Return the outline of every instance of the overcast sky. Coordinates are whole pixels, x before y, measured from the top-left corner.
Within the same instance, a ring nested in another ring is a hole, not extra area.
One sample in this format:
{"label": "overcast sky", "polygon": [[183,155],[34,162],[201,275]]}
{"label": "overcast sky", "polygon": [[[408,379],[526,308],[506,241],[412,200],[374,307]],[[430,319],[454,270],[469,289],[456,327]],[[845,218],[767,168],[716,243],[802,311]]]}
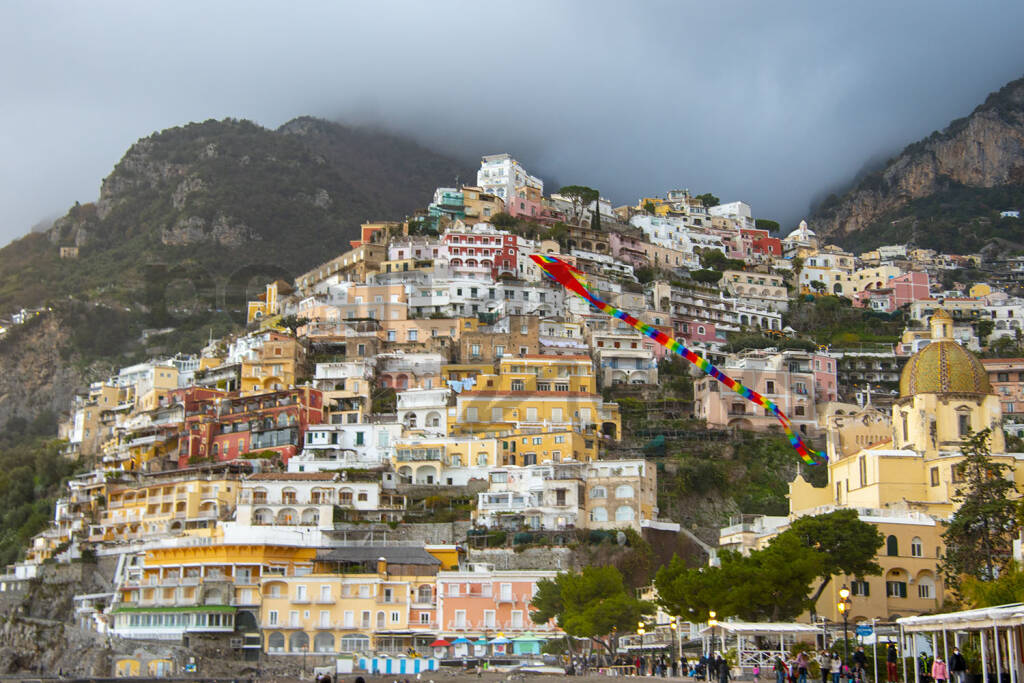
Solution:
{"label": "overcast sky", "polygon": [[97,197],[100,182],[134,140],[161,128],[209,118],[240,117],[272,127],[306,113],[349,122],[372,123],[414,136],[438,149],[472,159],[484,154],[509,151],[550,183],[595,185],[616,204],[679,187],[750,202],[756,215],[792,223],[805,213],[813,196],[855,174],[869,158],[889,153],[971,111],[989,92],[1024,74],[1024,3],[914,1],[798,2],[755,0],[740,2],[521,0],[517,3],[420,1],[398,2],[152,2],[4,0],[0,13],[0,245],[25,232],[35,221]]}

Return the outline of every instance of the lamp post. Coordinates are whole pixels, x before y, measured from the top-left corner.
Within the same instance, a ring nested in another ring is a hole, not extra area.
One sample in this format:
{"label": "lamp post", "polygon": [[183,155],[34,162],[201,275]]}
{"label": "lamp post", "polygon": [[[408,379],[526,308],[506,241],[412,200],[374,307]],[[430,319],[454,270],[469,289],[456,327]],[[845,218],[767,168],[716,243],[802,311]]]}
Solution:
{"label": "lamp post", "polygon": [[679,658],[679,649],[677,645],[677,635],[678,625],[676,616],[670,616],[669,626],[671,630],[672,640],[672,660],[669,666],[675,671],[676,662]]}
{"label": "lamp post", "polygon": [[[716,611],[709,611],[709,616],[708,623],[711,628],[711,649],[713,650],[714,646],[715,628],[718,624]],[[711,658],[712,653],[709,651],[708,664],[706,667],[706,678],[710,681]]]}
{"label": "lamp post", "polygon": [[851,606],[850,591],[845,584],[839,591],[840,599],[837,606],[843,618],[844,638],[844,663],[848,664],[848,612]]}
{"label": "lamp post", "polygon": [[[643,621],[639,621],[638,624],[638,628],[637,632],[640,638],[640,658],[641,666],[646,666],[644,643],[645,625]],[[641,672],[637,672],[638,675]]]}

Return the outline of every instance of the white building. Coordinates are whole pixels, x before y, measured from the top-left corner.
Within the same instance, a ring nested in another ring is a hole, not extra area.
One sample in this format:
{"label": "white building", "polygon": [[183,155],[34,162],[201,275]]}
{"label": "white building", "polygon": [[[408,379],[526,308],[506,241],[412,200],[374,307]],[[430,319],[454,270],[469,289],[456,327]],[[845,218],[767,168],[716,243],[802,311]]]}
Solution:
{"label": "white building", "polygon": [[481,166],[477,173],[477,186],[485,192],[493,194],[507,202],[516,195],[519,188],[532,188],[543,196],[543,180],[529,174],[521,164],[507,153],[502,154],[488,155],[482,157]]}
{"label": "white building", "polygon": [[631,328],[591,332],[591,341],[595,362],[599,369],[599,381],[602,388],[618,384],[647,384],[654,385],[658,383],[658,370],[653,351],[644,342],[648,338]]}
{"label": "white building", "polygon": [[716,249],[726,255],[727,249],[720,237],[704,231],[705,220],[691,216],[672,216],[668,217],[637,214],[630,219],[630,224],[642,230],[651,244],[669,248],[688,254],[695,254],[697,249]]}
{"label": "white building", "polygon": [[416,388],[397,392],[397,408],[398,420],[406,429],[419,431],[424,434],[438,435],[442,436],[448,434],[448,405],[453,392],[450,388],[432,388],[434,389]]}
{"label": "white building", "polygon": [[754,229],[755,223],[750,206],[741,201],[736,201],[708,208],[708,214],[712,216],[718,216],[733,219],[741,228],[748,229]]}
{"label": "white building", "polygon": [[489,490],[478,494],[477,508],[474,513],[476,523],[489,528],[526,528],[551,530],[573,528],[581,522],[581,510],[584,506],[581,464],[547,464],[522,467],[503,467],[489,472]]}
{"label": "white building", "polygon": [[236,511],[237,526],[312,527],[324,530],[333,528],[335,523],[347,520],[335,518],[335,511],[351,515],[350,519],[399,520],[404,509],[404,498],[381,493],[381,481],[348,481],[343,474],[335,472],[299,472],[252,474],[241,484]]}
{"label": "white building", "polygon": [[330,471],[345,468],[375,468],[389,462],[394,453],[395,443],[402,435],[402,425],[396,421],[391,423],[330,424],[310,425],[305,432],[302,452],[289,459],[288,468],[291,473]]}

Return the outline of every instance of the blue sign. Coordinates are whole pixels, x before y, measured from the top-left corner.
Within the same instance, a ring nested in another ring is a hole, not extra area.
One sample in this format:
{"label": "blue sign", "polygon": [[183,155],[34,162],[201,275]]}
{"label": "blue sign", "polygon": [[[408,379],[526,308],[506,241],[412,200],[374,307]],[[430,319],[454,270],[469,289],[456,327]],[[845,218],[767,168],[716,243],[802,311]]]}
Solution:
{"label": "blue sign", "polygon": [[864,637],[872,635],[874,629],[869,625],[858,625],[856,628],[856,634],[859,636]]}

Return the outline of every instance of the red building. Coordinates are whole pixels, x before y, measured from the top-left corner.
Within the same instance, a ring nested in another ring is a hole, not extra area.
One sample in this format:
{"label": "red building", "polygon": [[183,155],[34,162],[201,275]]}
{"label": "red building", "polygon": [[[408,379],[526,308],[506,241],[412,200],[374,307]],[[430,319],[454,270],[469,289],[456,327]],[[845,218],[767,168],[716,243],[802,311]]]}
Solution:
{"label": "red building", "polygon": [[471,275],[476,274],[489,274],[494,280],[503,274],[517,276],[518,236],[499,231],[487,224],[478,224],[470,228],[465,228],[459,231],[449,231],[442,235],[442,241],[448,248],[450,266],[453,272],[460,272]]}
{"label": "red building", "polygon": [[178,467],[187,467],[191,458],[211,458],[217,461],[231,461],[251,453],[274,451],[280,454],[284,462],[301,450],[305,432],[310,424],[320,424],[324,421],[322,392],[309,387],[300,387],[260,394],[240,395],[234,393],[197,400],[193,410],[186,409],[184,433],[179,441]]}
{"label": "red building", "polygon": [[745,228],[740,231],[743,238],[750,241],[751,247],[754,254],[759,254],[769,256],[782,257],[782,243],[779,238],[771,237],[769,231],[766,230]]}

